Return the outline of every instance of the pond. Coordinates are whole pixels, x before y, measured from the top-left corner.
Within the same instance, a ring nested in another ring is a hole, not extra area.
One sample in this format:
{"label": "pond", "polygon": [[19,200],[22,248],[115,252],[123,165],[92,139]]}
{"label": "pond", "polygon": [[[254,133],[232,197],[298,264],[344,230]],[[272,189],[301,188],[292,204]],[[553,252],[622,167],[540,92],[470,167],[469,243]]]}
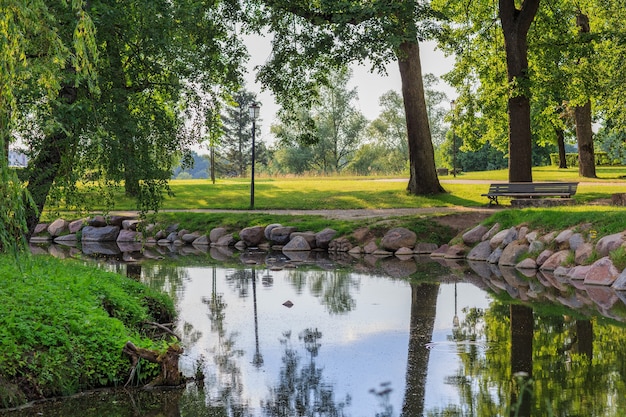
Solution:
{"label": "pond", "polygon": [[[371,269],[359,260],[340,262],[325,258],[293,264],[281,254],[243,253],[240,263],[218,264],[208,255],[183,256],[177,262],[169,261],[126,264],[99,259],[103,264],[173,295],[180,316],[176,327],[186,349],[180,367],[189,376],[202,372],[201,384],[189,383],[184,390],[149,392],[135,390],[94,393],[10,415],[76,416],[384,416],[622,416],[626,410],[626,333],[616,314],[625,307],[619,297],[608,314],[599,306],[592,310],[588,304],[575,309],[556,302],[518,300],[515,291],[497,291],[497,286],[463,262],[443,265],[428,258],[413,258],[385,267],[382,258],[370,263]],[[399,271],[408,271],[410,277],[399,277]],[[544,293],[557,291],[544,286]]]}

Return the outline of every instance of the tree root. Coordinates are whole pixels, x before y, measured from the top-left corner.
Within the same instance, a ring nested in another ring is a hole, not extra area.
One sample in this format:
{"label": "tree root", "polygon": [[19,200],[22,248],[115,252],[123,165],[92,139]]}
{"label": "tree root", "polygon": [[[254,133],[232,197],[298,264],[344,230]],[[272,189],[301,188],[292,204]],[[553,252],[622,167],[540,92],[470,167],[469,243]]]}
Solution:
{"label": "tree root", "polygon": [[140,358],[150,362],[160,364],[161,368],[160,374],[152,381],[146,385],[146,388],[161,386],[178,386],[184,381],[183,377],[178,367],[179,357],[183,352],[183,348],[177,345],[170,345],[164,353],[160,353],[152,350],[137,347],[132,342],[128,341],[123,348],[123,352],[131,357],[132,366],[131,373],[128,380],[125,385],[126,387],[132,381],[135,375],[136,369]]}

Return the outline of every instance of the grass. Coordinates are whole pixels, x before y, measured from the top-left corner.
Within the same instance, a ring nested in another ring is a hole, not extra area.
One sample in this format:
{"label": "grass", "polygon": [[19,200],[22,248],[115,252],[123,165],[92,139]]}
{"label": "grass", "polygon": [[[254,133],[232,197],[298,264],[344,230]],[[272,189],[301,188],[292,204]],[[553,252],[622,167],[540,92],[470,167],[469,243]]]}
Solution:
{"label": "grass", "polygon": [[[507,170],[464,173],[457,176],[457,182],[451,183],[452,176],[442,176],[440,180],[447,193],[430,196],[413,196],[406,191],[407,179],[380,177],[317,177],[295,178],[260,178],[255,180],[255,210],[287,209],[337,209],[409,208],[416,207],[430,208],[455,206],[478,207],[487,205],[487,199],[480,194],[487,192],[490,181],[507,181],[508,174]],[[170,184],[174,196],[165,198],[162,210],[225,209],[246,210],[250,205],[250,179],[219,179],[214,185],[208,180],[173,180]],[[585,182],[579,186],[575,199],[579,204],[599,199],[610,198],[611,194],[626,191],[626,167],[597,167],[598,179],[580,178],[576,168],[562,169],[551,167],[538,167],[533,170],[533,180],[538,181],[574,181]],[[115,206],[110,210],[136,210],[135,200],[125,196],[120,188],[114,194]],[[105,206],[96,204],[92,210],[106,210]],[[53,211],[60,207],[48,207]],[[468,180],[476,182],[463,183]]]}
{"label": "grass", "polygon": [[120,352],[128,340],[145,347],[151,347],[153,342],[140,334],[143,320],[156,321],[164,315],[171,321],[174,314],[173,302],[161,294],[125,277],[73,262],[61,261],[52,257],[21,257],[19,268],[13,257],[2,255],[0,261],[0,333],[0,407],[11,407],[36,398],[73,394],[84,389],[122,384],[128,376],[129,362]]}

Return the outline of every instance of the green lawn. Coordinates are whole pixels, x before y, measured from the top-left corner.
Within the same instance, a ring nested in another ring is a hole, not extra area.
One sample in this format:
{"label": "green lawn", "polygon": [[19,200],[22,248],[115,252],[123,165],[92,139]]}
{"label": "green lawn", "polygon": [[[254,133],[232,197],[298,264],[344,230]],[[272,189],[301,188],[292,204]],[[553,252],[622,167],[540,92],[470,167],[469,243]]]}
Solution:
{"label": "green lawn", "polygon": [[[489,202],[481,194],[487,192],[490,181],[507,181],[508,174],[506,170],[464,173],[454,178],[450,175],[439,177],[447,193],[433,196],[413,196],[406,192],[407,178],[349,177],[264,178],[255,180],[255,209],[260,210],[281,209],[354,209],[428,207],[464,206],[473,207],[485,206]],[[162,208],[183,210],[198,209],[248,209],[250,204],[250,179],[219,179],[214,185],[208,180],[171,180],[172,197],[167,197]],[[538,181],[582,181],[575,198],[578,203],[586,203],[593,200],[610,198],[611,194],[626,191],[626,167],[597,167],[598,179],[580,178],[576,167],[564,170],[551,167],[542,167],[533,169],[533,180]],[[135,201],[124,196],[121,190],[115,196],[115,205],[111,210],[136,210]],[[94,206],[93,210],[104,210],[105,206]]]}

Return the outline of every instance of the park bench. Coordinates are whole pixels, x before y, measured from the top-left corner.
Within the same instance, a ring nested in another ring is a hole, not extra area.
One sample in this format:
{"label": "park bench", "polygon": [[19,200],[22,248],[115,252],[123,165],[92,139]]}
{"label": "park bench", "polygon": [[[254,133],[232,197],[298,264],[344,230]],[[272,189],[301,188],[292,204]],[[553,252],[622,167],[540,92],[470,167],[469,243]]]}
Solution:
{"label": "park bench", "polygon": [[489,205],[494,203],[498,204],[498,197],[505,197],[518,199],[523,198],[552,197],[570,198],[576,193],[578,182],[518,182],[516,183],[497,183],[491,184],[487,193],[481,195],[489,198]]}

